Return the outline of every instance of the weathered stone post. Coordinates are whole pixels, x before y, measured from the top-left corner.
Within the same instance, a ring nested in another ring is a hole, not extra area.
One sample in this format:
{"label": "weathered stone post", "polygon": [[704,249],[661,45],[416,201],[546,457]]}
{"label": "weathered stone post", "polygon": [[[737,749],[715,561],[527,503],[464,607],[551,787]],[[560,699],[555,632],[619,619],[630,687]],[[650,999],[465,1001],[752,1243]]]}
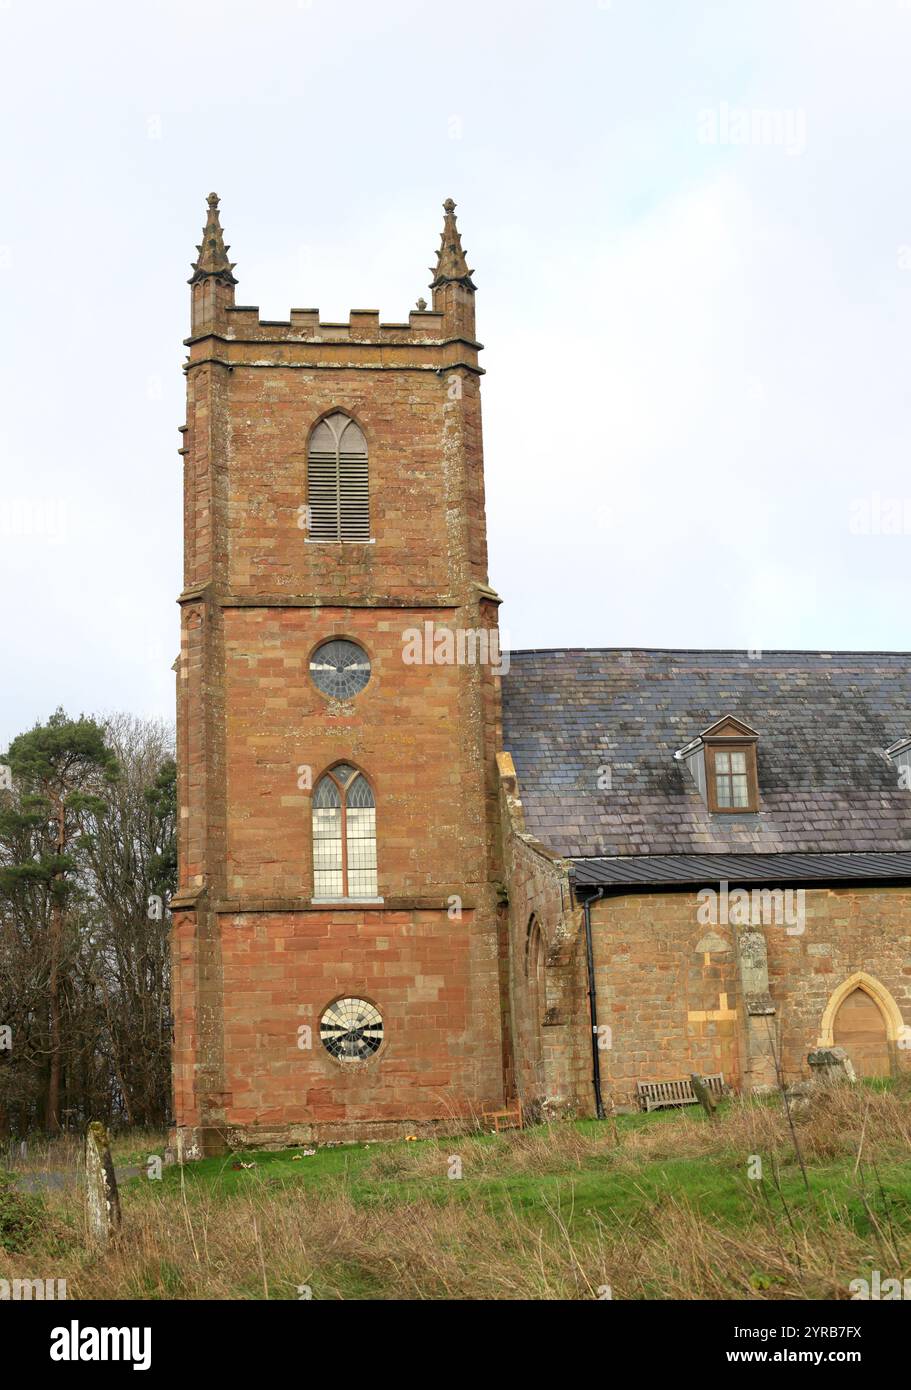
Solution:
{"label": "weathered stone post", "polygon": [[121,1225],[121,1210],[115,1172],[111,1156],[109,1138],[105,1127],[101,1122],[93,1121],[88,1127],[86,1138],[86,1201],[89,1235],[92,1242],[101,1245],[105,1244]]}
{"label": "weathered stone post", "polygon": [[774,1089],[777,1083],[772,1024],[776,1010],[770,995],[766,941],[763,932],[757,929],[739,929],[736,934],[736,949],[744,1007],[742,1077],[743,1090],[747,1093],[765,1092]]}

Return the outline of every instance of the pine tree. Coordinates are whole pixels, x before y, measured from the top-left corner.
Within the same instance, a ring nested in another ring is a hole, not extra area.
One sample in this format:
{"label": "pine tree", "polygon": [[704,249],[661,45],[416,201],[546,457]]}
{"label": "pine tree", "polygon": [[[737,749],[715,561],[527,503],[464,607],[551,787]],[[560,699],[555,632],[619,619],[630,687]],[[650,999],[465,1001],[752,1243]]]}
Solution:
{"label": "pine tree", "polygon": [[48,1062],[45,1114],[46,1129],[53,1134],[60,1130],[60,1099],[62,1068],[61,1029],[62,968],[67,919],[78,885],[79,851],[84,848],[87,823],[105,812],[104,790],[118,777],[118,764],[97,721],[83,717],[72,721],[59,707],[49,720],[12,740],[6,760],[11,770],[15,791],[0,793],[0,836],[18,850],[0,868],[0,891],[11,900],[33,900],[36,892],[46,903],[47,941]]}

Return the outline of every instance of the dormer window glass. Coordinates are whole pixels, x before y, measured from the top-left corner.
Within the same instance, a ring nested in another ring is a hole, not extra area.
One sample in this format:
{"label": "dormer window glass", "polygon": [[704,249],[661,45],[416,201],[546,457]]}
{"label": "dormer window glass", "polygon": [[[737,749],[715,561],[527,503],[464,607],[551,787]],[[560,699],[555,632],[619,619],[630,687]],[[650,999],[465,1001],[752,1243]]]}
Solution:
{"label": "dormer window glass", "polygon": [[719,749],[714,749],[715,800],[719,809],[748,809],[750,804],[747,764],[747,752],[743,750],[726,751]]}

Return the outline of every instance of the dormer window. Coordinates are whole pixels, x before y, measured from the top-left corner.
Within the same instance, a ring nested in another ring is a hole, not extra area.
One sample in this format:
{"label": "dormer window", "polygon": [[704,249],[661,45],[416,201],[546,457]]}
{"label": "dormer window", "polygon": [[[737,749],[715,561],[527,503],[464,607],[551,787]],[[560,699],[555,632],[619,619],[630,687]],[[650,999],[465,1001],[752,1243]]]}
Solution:
{"label": "dormer window", "polygon": [[749,749],[729,749],[716,748],[709,753],[713,767],[715,809],[720,811],[743,810],[751,809],[751,802],[748,771]]}
{"label": "dormer window", "polygon": [[884,756],[897,772],[899,788],[906,790],[911,789],[911,738],[904,737],[897,740],[884,751]]}
{"label": "dormer window", "polygon": [[710,812],[717,814],[749,814],[758,811],[758,786],[756,756],[757,732],[733,716],[726,716],[710,726],[674,756],[688,768]]}

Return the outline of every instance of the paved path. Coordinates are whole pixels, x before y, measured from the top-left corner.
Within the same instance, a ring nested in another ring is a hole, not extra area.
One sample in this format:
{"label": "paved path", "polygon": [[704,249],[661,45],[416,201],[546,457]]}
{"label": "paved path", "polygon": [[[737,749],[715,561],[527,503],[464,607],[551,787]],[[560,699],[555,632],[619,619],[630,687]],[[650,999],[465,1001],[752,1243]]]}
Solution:
{"label": "paved path", "polygon": [[[77,1185],[77,1175],[75,1171],[27,1171],[19,1173],[13,1170],[12,1175],[16,1186],[27,1192],[46,1190],[62,1190]],[[131,1166],[119,1168],[115,1170],[118,1183],[146,1172],[144,1167]]]}

